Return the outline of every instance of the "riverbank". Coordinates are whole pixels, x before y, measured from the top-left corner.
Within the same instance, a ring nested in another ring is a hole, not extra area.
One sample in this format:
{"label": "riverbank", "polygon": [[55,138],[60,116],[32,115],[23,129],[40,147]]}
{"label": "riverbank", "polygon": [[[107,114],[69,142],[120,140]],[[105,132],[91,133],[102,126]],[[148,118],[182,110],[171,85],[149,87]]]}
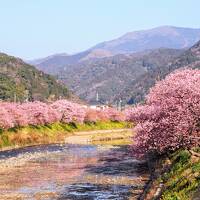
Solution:
{"label": "riverbank", "polygon": [[149,165],[151,173],[151,179],[146,186],[146,188],[140,198],[140,200],[159,200],[157,199],[166,200],[198,200],[200,197],[200,147],[199,149],[195,149],[191,151],[185,150],[179,150],[172,154],[163,157],[156,160],[155,158],[149,160]]}
{"label": "riverbank", "polygon": [[[0,134],[0,150],[4,150],[9,149],[22,147],[29,146],[44,144],[59,143],[64,143],[67,137],[71,137],[76,135],[77,139],[77,132],[93,131],[102,130],[110,130],[126,129],[131,128],[131,124],[126,122],[114,122],[108,121],[110,122],[102,122],[90,123],[78,124],[72,123],[68,124],[58,123],[42,126],[32,126],[17,128],[10,129],[6,131],[2,131]],[[128,134],[120,134],[116,135],[116,139],[124,137],[131,137],[130,131]],[[109,140],[111,140],[115,137],[111,130],[108,136],[103,136]],[[85,140],[96,140],[93,133]],[[97,136],[99,137],[100,132]]]}

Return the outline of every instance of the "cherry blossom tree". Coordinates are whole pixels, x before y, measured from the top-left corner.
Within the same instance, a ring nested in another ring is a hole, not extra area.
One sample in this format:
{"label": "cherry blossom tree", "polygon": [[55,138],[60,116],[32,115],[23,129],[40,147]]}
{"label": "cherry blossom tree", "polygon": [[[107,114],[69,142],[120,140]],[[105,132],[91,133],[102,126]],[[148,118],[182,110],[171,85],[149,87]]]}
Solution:
{"label": "cherry blossom tree", "polygon": [[124,113],[117,110],[113,108],[108,108],[104,111],[108,116],[108,118],[112,121],[119,121],[117,122],[121,121],[125,121],[125,117]]}
{"label": "cherry blossom tree", "polygon": [[0,129],[7,129],[15,127],[20,127],[30,125],[35,125],[33,126],[51,124],[56,122],[69,123],[73,123],[71,122],[78,123],[88,122],[107,121],[109,120],[114,121],[119,121],[124,120],[124,115],[120,112],[113,109],[107,109],[106,111],[102,110],[97,110],[87,109],[81,105],[65,100],[59,100],[50,104],[37,101],[35,102],[20,103],[0,102]]}
{"label": "cherry blossom tree", "polygon": [[60,115],[60,121],[66,123],[75,122],[82,123],[84,120],[86,112],[85,108],[84,107],[76,103],[73,103],[69,101],[65,100],[59,100],[55,102],[50,107],[57,111],[58,111]]}
{"label": "cherry blossom tree", "polygon": [[0,103],[0,128],[2,129],[6,129],[11,128],[15,126],[13,117],[12,116],[8,111],[8,110],[3,107],[6,106],[2,103]]}
{"label": "cherry blossom tree", "polygon": [[169,75],[163,80],[157,83],[150,91],[146,98],[146,104],[137,106],[128,114],[131,116],[131,120],[137,123],[135,130],[136,134],[134,138],[134,144],[133,149],[135,153],[140,156],[144,155],[145,153],[155,151],[159,153],[163,153],[181,148],[190,148],[199,145],[200,129],[200,70],[185,69],[183,70],[179,70]]}
{"label": "cherry blossom tree", "polygon": [[100,120],[98,113],[98,111],[94,109],[86,109],[86,112],[84,120],[86,122],[96,122]]}
{"label": "cherry blossom tree", "polygon": [[109,113],[109,110],[105,109],[107,110],[100,110],[92,109],[88,108],[90,109],[86,109],[86,113],[84,121],[87,122],[92,122],[103,121],[107,121],[111,120],[111,116],[112,117]]}

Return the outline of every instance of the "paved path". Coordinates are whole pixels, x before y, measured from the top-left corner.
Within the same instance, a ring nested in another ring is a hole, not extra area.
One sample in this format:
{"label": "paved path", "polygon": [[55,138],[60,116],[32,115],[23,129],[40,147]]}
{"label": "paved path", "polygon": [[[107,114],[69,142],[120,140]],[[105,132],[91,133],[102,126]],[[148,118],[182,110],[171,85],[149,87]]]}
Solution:
{"label": "paved path", "polygon": [[92,142],[90,141],[96,141],[101,140],[99,141],[106,140],[111,140],[127,138],[131,137],[132,133],[132,130],[130,129],[114,129],[110,130],[98,130],[92,131],[76,132],[71,136],[67,136],[65,139],[65,143],[70,144],[88,144]]}

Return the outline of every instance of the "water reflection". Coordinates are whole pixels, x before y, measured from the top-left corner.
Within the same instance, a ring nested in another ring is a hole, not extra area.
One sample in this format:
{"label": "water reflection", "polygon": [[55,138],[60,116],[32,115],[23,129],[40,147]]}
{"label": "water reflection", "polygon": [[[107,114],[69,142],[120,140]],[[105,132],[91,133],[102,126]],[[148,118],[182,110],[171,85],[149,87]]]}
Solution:
{"label": "water reflection", "polygon": [[74,200],[85,199],[89,200],[112,199],[122,200],[131,197],[134,190],[138,190],[143,186],[144,182],[143,180],[146,175],[147,169],[145,163],[142,163],[134,159],[128,152],[127,147],[111,147],[71,145],[49,145],[4,152],[11,158],[5,159],[2,152],[0,156],[1,161],[8,162],[8,165],[0,168],[0,199],[12,199],[16,198],[23,199],[63,199]]}

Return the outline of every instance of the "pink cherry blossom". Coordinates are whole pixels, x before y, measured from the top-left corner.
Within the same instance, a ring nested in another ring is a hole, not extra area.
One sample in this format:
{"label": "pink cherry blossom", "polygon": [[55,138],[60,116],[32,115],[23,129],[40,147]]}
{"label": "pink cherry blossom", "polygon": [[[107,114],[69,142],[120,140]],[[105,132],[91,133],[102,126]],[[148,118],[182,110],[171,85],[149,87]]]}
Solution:
{"label": "pink cherry blossom", "polygon": [[113,108],[108,108],[103,111],[108,115],[108,118],[112,121],[119,121],[117,122],[121,121],[125,121],[125,117],[124,113],[117,110]]}
{"label": "pink cherry blossom", "polygon": [[85,108],[82,106],[76,103],[71,102],[66,100],[59,100],[51,104],[51,108],[59,112],[60,117],[60,121],[66,123],[75,122],[82,123],[84,120],[86,112]]}
{"label": "pink cherry blossom", "polygon": [[199,145],[200,129],[200,70],[184,69],[186,70],[179,70],[169,75],[163,80],[156,83],[155,87],[152,88],[147,96],[145,105],[139,105],[132,109],[128,114],[129,119],[137,123],[135,130],[136,134],[134,138],[134,144],[133,149],[139,156],[152,151],[156,151],[159,153],[163,153],[180,148],[190,148]]}
{"label": "pink cherry blossom", "polygon": [[86,109],[83,105],[71,102],[67,100],[59,100],[49,104],[37,101],[36,102],[18,103],[0,102],[0,129],[7,129],[15,127],[20,127],[30,125],[35,125],[33,126],[51,124],[56,122],[69,123],[73,123],[71,122],[78,123],[88,122],[107,121],[109,120],[114,121],[120,121],[124,120],[124,115],[120,112],[114,109],[100,110],[93,110],[89,108]]}

